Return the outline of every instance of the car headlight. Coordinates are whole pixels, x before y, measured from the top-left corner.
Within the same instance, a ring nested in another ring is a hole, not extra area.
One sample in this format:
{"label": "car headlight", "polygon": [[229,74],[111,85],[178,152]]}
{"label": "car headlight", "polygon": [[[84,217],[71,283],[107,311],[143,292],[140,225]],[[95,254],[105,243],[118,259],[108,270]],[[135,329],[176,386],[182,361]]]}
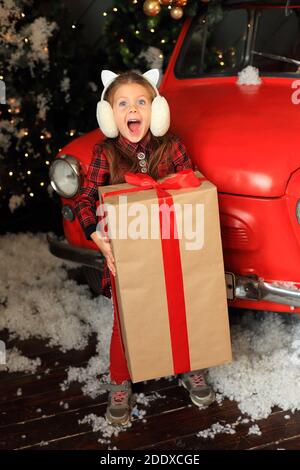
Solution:
{"label": "car headlight", "polygon": [[80,170],[79,163],[77,159],[69,155],[62,155],[52,162],[49,172],[50,181],[51,185],[56,192],[61,196],[66,198],[70,198],[74,196],[77,192],[79,188],[80,182]]}

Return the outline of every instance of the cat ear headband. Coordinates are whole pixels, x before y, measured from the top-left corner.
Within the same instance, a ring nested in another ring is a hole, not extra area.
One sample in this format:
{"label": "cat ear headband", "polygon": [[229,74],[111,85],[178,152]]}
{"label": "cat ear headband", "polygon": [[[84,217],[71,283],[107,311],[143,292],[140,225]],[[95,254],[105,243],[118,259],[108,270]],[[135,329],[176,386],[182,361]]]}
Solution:
{"label": "cat ear headband", "polygon": [[[151,113],[150,130],[153,135],[158,137],[163,135],[168,131],[170,124],[170,113],[169,106],[165,98],[160,95],[156,86],[159,79],[159,69],[152,69],[141,75],[145,78],[155,91],[156,95],[151,104]],[[97,109],[96,114],[99,126],[101,130],[106,137],[114,138],[118,136],[119,131],[115,122],[112,108],[109,102],[103,99],[108,88],[111,84],[119,75],[116,74],[108,70],[103,70],[101,73],[101,78],[104,88],[102,92],[100,100],[97,105]]]}

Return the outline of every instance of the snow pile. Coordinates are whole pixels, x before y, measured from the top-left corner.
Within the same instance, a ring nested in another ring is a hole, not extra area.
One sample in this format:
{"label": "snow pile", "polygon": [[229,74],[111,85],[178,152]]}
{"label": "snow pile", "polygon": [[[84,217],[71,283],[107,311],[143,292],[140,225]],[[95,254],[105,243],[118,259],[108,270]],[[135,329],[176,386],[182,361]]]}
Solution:
{"label": "snow pile", "polygon": [[262,81],[260,77],[259,76],[259,72],[258,68],[249,65],[242,70],[243,71],[238,72],[238,78],[236,83],[239,85],[258,85],[262,83]]}
{"label": "snow pile", "polygon": [[[45,234],[32,235],[28,233],[16,235],[10,234],[0,237],[0,330],[7,328],[11,338],[26,339],[32,337],[46,338],[50,345],[58,347],[62,351],[67,351],[73,348],[79,350],[85,348],[91,335],[97,333],[97,351],[84,368],[69,367],[67,380],[62,384],[62,389],[66,389],[73,380],[83,383],[83,392],[94,398],[104,392],[102,385],[110,379],[107,374],[101,377],[101,385],[99,375],[107,372],[109,349],[112,325],[112,312],[110,300],[103,297],[93,298],[88,286],[81,286],[68,278],[67,266],[74,267],[74,263],[67,263],[49,254]],[[208,379],[216,391],[219,405],[225,397],[236,400],[241,411],[254,419],[266,418],[275,405],[285,410],[293,411],[300,408],[300,317],[292,314],[278,314],[270,312],[247,312],[236,318],[236,324],[231,326],[233,354],[234,359],[233,363],[209,369]],[[23,370],[33,374],[41,364],[41,359],[25,358],[18,349],[14,348],[7,351],[7,368],[12,372]],[[139,394],[137,402],[147,407],[152,400],[165,397],[155,394],[147,396]]]}
{"label": "snow pile", "polygon": [[158,399],[164,399],[167,397],[162,395],[157,392],[153,392],[155,393],[149,395],[145,395],[144,393],[135,394],[136,399],[136,403],[141,404],[142,404],[147,407],[150,406],[150,403],[157,400]]}
{"label": "snow pile", "polygon": [[78,421],[79,424],[89,424],[92,426],[93,432],[101,432],[104,438],[110,438],[113,436],[117,437],[120,432],[124,431],[132,426],[132,423],[130,422],[126,425],[118,426],[120,425],[111,425],[106,422],[105,418],[96,415],[92,413],[83,418],[83,419]]}
{"label": "snow pile", "polygon": [[218,422],[214,423],[211,427],[197,433],[196,436],[198,437],[209,438],[214,439],[216,435],[221,433],[228,434],[235,434],[236,432],[234,428],[231,424],[227,424],[223,425]]}
{"label": "snow pile", "polygon": [[14,372],[23,371],[33,373],[35,373],[37,369],[41,364],[41,359],[39,358],[34,359],[30,359],[24,356],[15,346],[12,350],[7,350],[7,356],[6,358],[7,362],[6,364],[9,372]]}
{"label": "snow pile", "polygon": [[[7,328],[10,334],[10,339],[15,338],[25,339],[35,337],[47,339],[50,346],[55,346],[64,352],[72,349],[81,350],[87,346],[89,337],[93,333],[98,334],[98,341],[97,356],[90,360],[87,370],[81,369],[77,371],[77,380],[82,376],[83,381],[90,380],[86,385],[86,389],[95,391],[95,384],[96,376],[106,371],[108,366],[109,345],[112,327],[112,310],[110,300],[102,296],[94,299],[87,285],[78,285],[75,281],[68,279],[67,267],[76,268],[76,264],[58,259],[49,253],[45,234],[10,234],[0,237],[0,330]],[[10,371],[22,370],[34,372],[40,361],[30,361],[25,363],[21,355],[14,350],[6,353],[10,356],[7,360]],[[76,372],[74,368],[70,370],[69,381],[76,376]]]}
{"label": "snow pile", "polygon": [[262,433],[258,425],[256,424],[255,424],[251,426],[248,431],[248,435],[262,435]]}
{"label": "snow pile", "polygon": [[233,363],[209,369],[208,379],[218,391],[232,400],[236,400],[241,411],[248,414],[254,419],[266,418],[271,412],[272,407],[276,405],[285,410],[295,410],[300,408],[300,317],[292,314],[278,314],[270,312],[247,312],[239,320],[238,324],[232,325],[231,331],[233,354]]}
{"label": "snow pile", "polygon": [[196,435],[197,437],[208,438],[214,439],[217,434],[235,434],[236,432],[236,427],[242,424],[250,423],[248,418],[244,418],[240,417],[238,417],[236,421],[232,423],[222,424],[218,422],[213,424],[213,425],[206,429],[198,432]]}

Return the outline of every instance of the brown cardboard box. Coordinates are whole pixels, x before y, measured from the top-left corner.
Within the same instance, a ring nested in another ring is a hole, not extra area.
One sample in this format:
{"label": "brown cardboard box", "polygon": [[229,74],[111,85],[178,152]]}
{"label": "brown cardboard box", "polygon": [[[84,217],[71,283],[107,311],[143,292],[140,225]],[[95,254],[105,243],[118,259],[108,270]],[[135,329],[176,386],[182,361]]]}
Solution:
{"label": "brown cardboard box", "polygon": [[[134,187],[126,183],[99,187],[100,200],[103,195],[106,209],[110,205],[107,214],[108,226],[117,233],[111,233],[111,243],[116,264],[117,274],[114,280],[123,342],[132,381],[136,382],[231,362],[231,348],[223,261],[220,232],[217,192],[215,185],[206,180],[198,187],[179,189],[167,189],[177,206],[176,215],[177,229],[182,226],[182,234],[175,243],[178,247],[178,254],[173,244],[164,247],[170,252],[163,255],[163,245],[159,227],[158,196],[155,189],[147,189],[122,194],[123,199],[119,199],[119,195],[109,193]],[[126,224],[130,230],[148,217],[151,222],[143,233],[144,238],[133,239],[126,236]],[[186,225],[180,225],[180,220],[186,221]],[[196,177],[201,177],[201,173],[195,172]],[[151,210],[157,213],[151,218]],[[123,197],[127,196],[127,206]],[[124,217],[128,209],[126,223]],[[183,290],[180,296],[180,284]],[[193,226],[187,225],[192,220]],[[186,350],[185,345],[188,349],[188,359]],[[190,232],[184,227],[190,227]],[[138,207],[143,208],[139,213]]]}

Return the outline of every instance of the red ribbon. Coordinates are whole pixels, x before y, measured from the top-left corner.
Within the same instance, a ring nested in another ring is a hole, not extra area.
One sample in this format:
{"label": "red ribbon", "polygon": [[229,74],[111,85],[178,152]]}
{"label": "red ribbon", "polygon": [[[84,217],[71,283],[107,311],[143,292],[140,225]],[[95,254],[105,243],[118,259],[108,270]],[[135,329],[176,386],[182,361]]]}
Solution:
{"label": "red ribbon", "polygon": [[[146,174],[129,172],[125,174],[125,182],[138,187],[104,193],[102,194],[103,198],[117,194],[121,194],[154,188],[157,193],[159,206],[160,228],[166,291],[168,308],[170,332],[174,374],[190,371],[190,361],[184,292],[179,242],[177,235],[177,228],[175,214],[173,210],[166,210],[166,205],[172,207],[174,203],[172,195],[165,190],[168,189],[178,189],[183,188],[198,187],[206,178],[197,178],[192,170],[183,170],[160,182],[155,181],[150,175]],[[170,238],[162,238],[163,219],[165,211],[170,217]],[[112,283],[114,302],[118,319],[119,315],[117,300],[115,290],[115,282],[114,277],[110,275]]]}

